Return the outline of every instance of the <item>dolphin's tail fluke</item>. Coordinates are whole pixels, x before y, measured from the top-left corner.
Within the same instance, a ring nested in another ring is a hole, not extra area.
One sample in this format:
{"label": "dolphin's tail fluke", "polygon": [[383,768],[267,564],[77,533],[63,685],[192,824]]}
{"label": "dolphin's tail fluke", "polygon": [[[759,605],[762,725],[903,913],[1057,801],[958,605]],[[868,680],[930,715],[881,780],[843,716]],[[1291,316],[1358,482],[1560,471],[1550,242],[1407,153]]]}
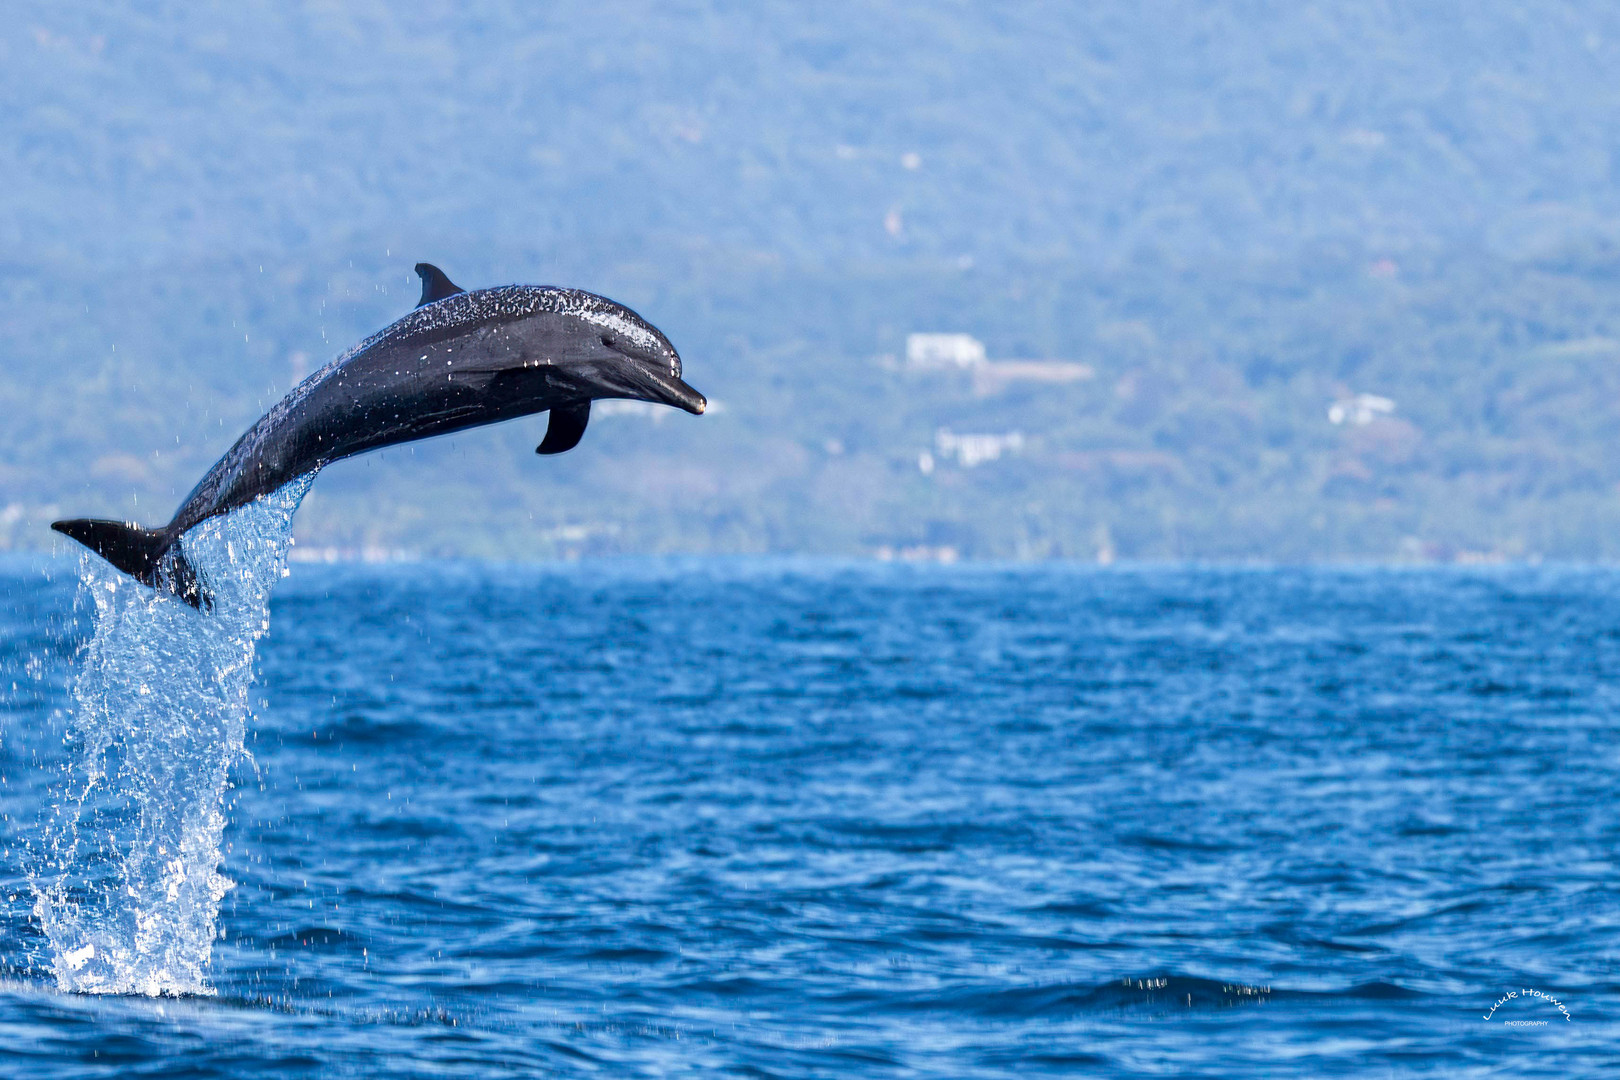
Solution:
{"label": "dolphin's tail fluke", "polygon": [[212,599],[203,588],[194,568],[189,564],[179,544],[173,543],[167,532],[116,521],[92,519],[72,519],[53,522],[51,528],[79,542],[123,572],[150,586],[171,591],[196,608],[212,607]]}
{"label": "dolphin's tail fluke", "polygon": [[118,521],[90,519],[73,519],[54,522],[51,527],[84,545],[122,571],[150,585],[155,585],[157,564],[169,539],[165,533]]}

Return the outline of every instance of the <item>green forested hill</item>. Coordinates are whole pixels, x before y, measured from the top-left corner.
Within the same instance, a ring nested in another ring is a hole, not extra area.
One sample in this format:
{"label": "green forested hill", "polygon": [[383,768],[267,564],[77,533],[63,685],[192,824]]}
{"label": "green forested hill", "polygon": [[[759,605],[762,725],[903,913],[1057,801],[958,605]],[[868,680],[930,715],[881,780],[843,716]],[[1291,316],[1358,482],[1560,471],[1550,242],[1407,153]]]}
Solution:
{"label": "green forested hill", "polygon": [[[511,556],[607,551],[874,551],[913,547],[985,557],[1411,558],[1620,556],[1620,466],[1610,448],[1620,416],[1620,87],[1620,13],[1604,5],[1155,4],[1029,5],[413,5],[244,3],[210,14],[159,5],[21,5],[0,31],[0,321],[0,543],[43,546],[50,508],[160,520],[215,456],[296,378],[414,303],[413,261],[433,259],[468,287],[517,280],[578,284],[625,300],[667,331],[686,357],[690,380],[724,407],[707,417],[598,416],[581,448],[557,460],[534,457],[543,418],[391,452],[331,469],[299,518],[304,545]],[[900,361],[908,331],[974,333],[995,357],[1064,358],[1092,365],[1090,381],[984,388],[966,376],[908,371]],[[942,430],[1023,435],[1018,451],[977,466],[917,467]],[[1395,401],[1367,425],[1328,423],[1328,405],[1363,392]]]}

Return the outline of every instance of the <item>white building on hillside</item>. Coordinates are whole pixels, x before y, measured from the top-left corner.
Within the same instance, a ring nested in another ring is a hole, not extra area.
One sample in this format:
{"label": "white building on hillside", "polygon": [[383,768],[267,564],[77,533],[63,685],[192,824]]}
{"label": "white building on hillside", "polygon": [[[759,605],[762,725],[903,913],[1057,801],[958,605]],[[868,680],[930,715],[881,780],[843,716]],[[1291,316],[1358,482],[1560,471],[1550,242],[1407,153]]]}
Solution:
{"label": "white building on hillside", "polygon": [[1395,412],[1396,404],[1393,400],[1382,396],[1365,393],[1359,393],[1353,397],[1336,401],[1329,407],[1328,418],[1332,424],[1337,425],[1348,423],[1358,426],[1367,425],[1380,416],[1388,416]]}
{"label": "white building on hillside", "polygon": [[976,392],[982,395],[994,394],[1017,382],[1069,383],[1087,380],[1094,376],[1094,370],[1087,364],[1055,359],[1015,359],[992,361],[988,359],[985,344],[970,335],[957,333],[911,333],[906,338],[906,368],[920,372],[972,372]]}
{"label": "white building on hillside", "polygon": [[999,460],[1003,455],[1021,452],[1024,445],[1024,435],[1019,431],[995,434],[957,434],[946,428],[939,428],[935,435],[935,451],[939,458],[956,460],[963,468],[971,468],[984,463]]}
{"label": "white building on hillside", "polygon": [[970,335],[955,333],[912,333],[907,336],[906,359],[908,367],[916,369],[947,368],[969,369],[986,363],[986,352],[984,344]]}

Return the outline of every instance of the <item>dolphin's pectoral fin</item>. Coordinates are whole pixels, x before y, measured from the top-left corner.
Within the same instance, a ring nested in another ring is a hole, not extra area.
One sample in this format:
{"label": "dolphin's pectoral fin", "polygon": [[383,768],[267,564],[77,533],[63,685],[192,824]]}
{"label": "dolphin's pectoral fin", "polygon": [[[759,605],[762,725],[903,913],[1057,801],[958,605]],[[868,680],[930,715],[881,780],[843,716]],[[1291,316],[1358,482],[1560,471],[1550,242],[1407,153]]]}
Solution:
{"label": "dolphin's pectoral fin", "polygon": [[421,279],[423,287],[419,307],[466,291],[451,282],[442,270],[431,264],[417,263],[414,269]]}
{"label": "dolphin's pectoral fin", "polygon": [[551,408],[547,433],[540,445],[536,448],[536,454],[549,455],[565,452],[575,447],[580,441],[586,429],[590,411],[590,400],[574,404]]}

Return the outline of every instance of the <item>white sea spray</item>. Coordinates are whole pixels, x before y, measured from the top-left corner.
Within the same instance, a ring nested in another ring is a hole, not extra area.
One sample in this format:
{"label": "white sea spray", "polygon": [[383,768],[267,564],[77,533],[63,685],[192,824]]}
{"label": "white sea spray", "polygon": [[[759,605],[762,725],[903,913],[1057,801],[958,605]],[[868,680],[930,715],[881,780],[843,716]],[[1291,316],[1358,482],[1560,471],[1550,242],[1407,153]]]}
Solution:
{"label": "white sea spray", "polygon": [[81,587],[94,605],[95,633],[78,658],[68,725],[70,758],[44,823],[41,862],[33,874],[34,910],[48,941],[56,984],[66,992],[204,995],[221,901],[233,884],[220,870],[229,772],[243,753],[256,644],[268,627],[268,595],[285,568],[292,518],[310,483],[306,477],[223,517],[211,518],[182,538],[185,553],[214,597],[213,610],[197,611],[173,595],[150,589],[91,555],[83,563]]}

